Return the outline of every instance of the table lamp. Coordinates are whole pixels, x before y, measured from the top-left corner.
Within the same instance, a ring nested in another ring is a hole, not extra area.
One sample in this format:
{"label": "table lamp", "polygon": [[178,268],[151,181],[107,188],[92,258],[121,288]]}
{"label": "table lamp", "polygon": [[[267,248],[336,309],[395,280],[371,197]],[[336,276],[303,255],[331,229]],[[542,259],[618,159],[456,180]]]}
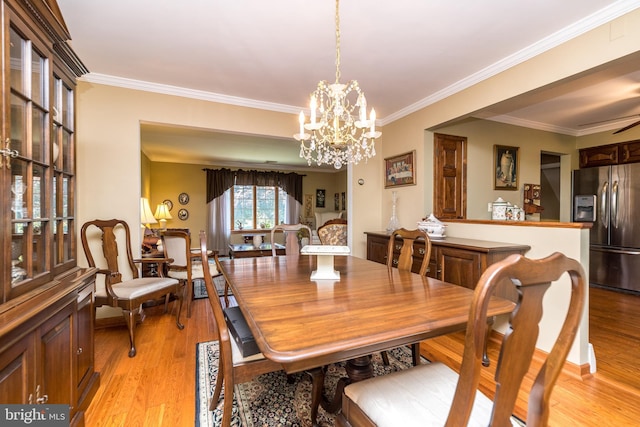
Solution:
{"label": "table lamp", "polygon": [[150,230],[151,228],[150,224],[155,224],[157,222],[152,213],[150,207],[149,202],[147,198],[142,197],[140,200],[141,227],[144,228],[144,234],[146,234],[147,229]]}
{"label": "table lamp", "polygon": [[168,219],[172,219],[172,217],[169,211],[168,206],[164,203],[160,203],[162,204],[158,204],[154,215],[155,219],[157,219],[160,223],[162,230],[166,230],[166,224]]}

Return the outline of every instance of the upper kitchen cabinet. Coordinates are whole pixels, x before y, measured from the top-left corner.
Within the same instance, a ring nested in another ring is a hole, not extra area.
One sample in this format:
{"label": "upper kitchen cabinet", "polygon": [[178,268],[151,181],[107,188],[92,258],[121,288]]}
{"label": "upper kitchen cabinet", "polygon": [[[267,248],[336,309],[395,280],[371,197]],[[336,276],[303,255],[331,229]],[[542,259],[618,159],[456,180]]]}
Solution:
{"label": "upper kitchen cabinet", "polygon": [[579,150],[579,164],[580,168],[603,166],[607,165],[618,164],[619,152],[619,148],[618,144],[609,144],[611,145],[606,145],[587,148]]}
{"label": "upper kitchen cabinet", "polygon": [[3,267],[0,294],[0,304],[49,284],[54,277],[76,266],[75,224],[75,79],[88,71],[69,46],[70,36],[55,0],[1,0],[2,23],[2,132],[0,166],[1,227],[0,240]]}
{"label": "upper kitchen cabinet", "polygon": [[579,150],[580,168],[603,166],[640,162],[640,140],[635,140],[600,146],[591,147]]}

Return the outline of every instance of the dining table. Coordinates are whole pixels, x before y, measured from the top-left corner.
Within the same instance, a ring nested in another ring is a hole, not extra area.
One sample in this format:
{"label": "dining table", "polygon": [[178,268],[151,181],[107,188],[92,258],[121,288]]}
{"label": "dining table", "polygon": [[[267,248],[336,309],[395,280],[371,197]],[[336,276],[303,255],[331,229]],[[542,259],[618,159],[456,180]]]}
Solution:
{"label": "dining table", "polygon": [[[338,410],[343,386],[350,382],[362,380],[373,376],[370,354],[418,342],[433,337],[465,329],[474,292],[470,289],[349,255],[335,257],[334,267],[340,278],[329,280],[311,280],[311,275],[317,268],[317,255],[294,254],[285,256],[233,259],[221,261],[233,293],[261,352],[265,357],[282,364],[287,374],[304,371],[322,375],[322,367],[333,363],[345,361],[348,378],[340,384],[334,398],[322,402],[325,409],[332,411]],[[492,296],[487,313],[489,317],[510,313],[515,306],[512,301]],[[320,390],[313,390],[312,418],[314,422]]]}

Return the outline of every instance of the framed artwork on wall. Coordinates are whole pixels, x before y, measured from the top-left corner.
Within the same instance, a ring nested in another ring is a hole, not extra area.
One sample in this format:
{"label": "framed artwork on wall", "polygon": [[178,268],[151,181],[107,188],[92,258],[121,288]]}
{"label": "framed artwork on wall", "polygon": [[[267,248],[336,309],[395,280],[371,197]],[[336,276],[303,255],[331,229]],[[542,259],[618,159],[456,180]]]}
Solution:
{"label": "framed artwork on wall", "polygon": [[346,209],[346,193],[342,191],[341,196],[342,210],[345,211]]}
{"label": "framed artwork on wall", "polygon": [[385,188],[409,185],[416,185],[416,176],[415,163],[416,151],[414,150],[410,152],[391,157],[385,158]]}
{"label": "framed artwork on wall", "polygon": [[339,197],[339,193],[335,193],[334,196],[334,209],[335,211],[339,211],[340,209]]}
{"label": "framed artwork on wall", "polygon": [[316,208],[324,208],[325,206],[325,189],[316,189],[316,205],[315,203]]}
{"label": "framed artwork on wall", "polygon": [[518,174],[519,164],[518,151],[519,147],[496,145],[494,145],[494,190],[518,190]]}
{"label": "framed artwork on wall", "polygon": [[305,194],[304,197],[304,218],[309,218],[313,217],[313,198],[312,194]]}

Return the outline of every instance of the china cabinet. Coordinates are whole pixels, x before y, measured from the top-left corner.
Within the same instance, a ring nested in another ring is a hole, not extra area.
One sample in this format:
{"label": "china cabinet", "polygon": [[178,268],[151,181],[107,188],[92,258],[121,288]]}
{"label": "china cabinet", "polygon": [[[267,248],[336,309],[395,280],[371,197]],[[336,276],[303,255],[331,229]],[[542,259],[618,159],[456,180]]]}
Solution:
{"label": "china cabinet", "polygon": [[2,259],[0,290],[0,401],[15,403],[69,403],[72,424],[82,424],[82,413],[99,381],[93,365],[93,296],[95,271],[77,268],[75,193],[75,79],[89,71],[69,46],[70,36],[56,0],[0,0],[2,46],[2,138],[0,142],[0,215]]}

